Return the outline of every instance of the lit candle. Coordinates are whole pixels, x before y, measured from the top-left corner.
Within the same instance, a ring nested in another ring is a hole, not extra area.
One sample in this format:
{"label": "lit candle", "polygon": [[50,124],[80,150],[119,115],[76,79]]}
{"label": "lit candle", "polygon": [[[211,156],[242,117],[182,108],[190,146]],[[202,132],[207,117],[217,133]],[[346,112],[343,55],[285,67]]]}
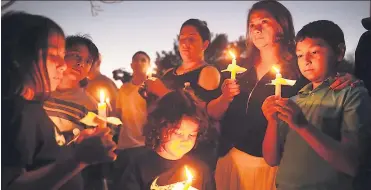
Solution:
{"label": "lit candle", "polygon": [[237,65],[236,62],[236,57],[230,50],[229,53],[232,57],[232,63],[228,65],[227,69],[221,71],[223,72],[227,71],[231,72],[231,79],[235,80],[236,78],[236,74],[238,73],[242,73],[246,71],[246,69]]}
{"label": "lit candle", "polygon": [[276,80],[275,87],[275,95],[281,97],[281,82],[280,82],[282,78],[282,74],[281,76],[280,71],[278,68],[274,67],[273,68],[276,72],[276,77],[275,82]]}
{"label": "lit candle", "polygon": [[[105,96],[103,90],[100,90],[100,102],[98,104],[98,114],[99,116],[104,118],[105,121],[107,117],[107,105],[105,101]],[[106,121],[105,124],[104,123],[103,127],[106,127]]]}
{"label": "lit candle", "polygon": [[184,190],[188,190],[191,186],[193,178],[192,174],[191,173],[188,169],[186,165],[185,167],[186,175],[187,176],[187,180],[183,189]]}
{"label": "lit candle", "polygon": [[155,66],[151,66],[153,65],[149,66],[149,68],[147,70],[146,74],[148,78],[151,78],[153,76],[151,75],[155,73]]}
{"label": "lit candle", "polygon": [[237,65],[236,62],[236,58],[234,54],[230,51],[229,52],[229,53],[232,57],[232,65],[234,69],[232,69],[231,74],[231,79],[235,79],[236,77],[236,69],[235,69]]}

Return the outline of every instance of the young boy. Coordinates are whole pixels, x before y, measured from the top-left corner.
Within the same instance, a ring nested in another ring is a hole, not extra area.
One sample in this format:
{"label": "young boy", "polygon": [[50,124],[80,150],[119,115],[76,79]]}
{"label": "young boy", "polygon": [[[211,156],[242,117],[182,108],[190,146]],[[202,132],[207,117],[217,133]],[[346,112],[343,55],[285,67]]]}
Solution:
{"label": "young boy", "polygon": [[204,190],[215,189],[213,179],[209,170],[205,164],[185,154],[193,149],[195,145],[203,136],[208,125],[207,115],[194,99],[190,93],[182,90],[183,91],[173,91],[167,94],[160,99],[153,110],[149,112],[144,130],[146,138],[146,146],[152,149],[139,157],[124,171],[122,171],[122,178],[114,185],[114,189],[137,190],[145,189],[148,190],[157,190],[174,189],[185,184],[188,178],[185,167],[187,167],[193,177],[189,190],[195,190],[193,189]]}
{"label": "young boy", "polygon": [[296,96],[288,99],[272,96],[267,98],[263,104],[262,109],[265,116],[268,121],[268,125],[263,144],[263,155],[267,163],[272,166],[280,165],[276,180],[278,189],[291,190],[332,190],[351,189],[351,176],[355,175],[358,162],[359,151],[362,145],[362,132],[371,126],[371,103],[365,88],[360,86],[349,86],[339,90],[333,90],[329,87],[334,81],[336,64],[342,60],[345,52],[344,35],[339,26],[330,21],[320,20],[308,24],[299,31],[296,37],[296,51],[300,71],[311,83],[303,87]]}

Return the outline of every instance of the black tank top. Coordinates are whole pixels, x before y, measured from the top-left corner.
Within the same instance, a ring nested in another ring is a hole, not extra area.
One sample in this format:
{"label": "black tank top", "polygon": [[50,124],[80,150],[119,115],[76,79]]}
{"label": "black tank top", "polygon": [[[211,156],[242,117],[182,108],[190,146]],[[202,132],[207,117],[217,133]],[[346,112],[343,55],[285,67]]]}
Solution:
{"label": "black tank top", "polygon": [[201,99],[202,101],[207,102],[208,102],[216,98],[220,95],[220,88],[218,88],[214,90],[207,90],[202,87],[198,84],[199,76],[203,68],[207,66],[211,66],[213,65],[205,64],[205,65],[198,68],[194,70],[180,75],[176,74],[177,67],[174,68],[163,75],[162,80],[166,86],[168,88],[173,90],[185,88],[184,83],[189,82],[192,89],[197,97]]}

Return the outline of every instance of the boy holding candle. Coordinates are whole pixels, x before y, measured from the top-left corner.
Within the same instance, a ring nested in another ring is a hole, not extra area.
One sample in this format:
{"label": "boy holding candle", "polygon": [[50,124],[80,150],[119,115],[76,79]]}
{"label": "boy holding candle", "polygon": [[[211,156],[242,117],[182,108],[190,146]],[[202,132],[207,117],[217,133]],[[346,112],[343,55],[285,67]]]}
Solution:
{"label": "boy holding candle", "polygon": [[[66,38],[66,45],[64,61],[65,61],[67,67],[60,84],[58,85],[57,90],[51,93],[51,97],[46,101],[44,103],[44,108],[48,115],[55,125],[57,131],[56,136],[58,136],[60,146],[67,144],[73,140],[75,136],[87,126],[79,121],[90,111],[93,112],[97,112],[98,102],[86,92],[85,88],[80,86],[80,82],[87,77],[91,68],[99,59],[99,50],[88,36],[73,35]],[[91,166],[82,172],[84,179],[84,188],[89,190],[102,189],[104,185],[103,179],[101,171],[101,167],[95,166]]]}
{"label": "boy holding candle", "polygon": [[[151,150],[137,158],[126,170],[122,171],[121,179],[116,182],[114,189],[136,190],[147,189],[171,189],[181,186],[180,189],[184,189],[188,180],[189,190],[195,189],[204,190],[215,189],[213,178],[207,165],[186,154],[191,151],[198,142],[203,136],[208,125],[207,115],[190,93],[184,90],[179,90],[168,93],[158,101],[153,110],[149,112],[144,130],[146,138],[146,144]],[[187,175],[185,167],[189,170]],[[192,178],[191,183],[187,178]]]}
{"label": "boy holding candle", "polygon": [[335,91],[330,88],[336,77],[335,67],[343,58],[345,51],[345,43],[343,33],[339,26],[330,21],[320,20],[308,24],[299,31],[296,37],[296,52],[298,59],[298,64],[301,72],[311,83],[303,87],[296,96],[289,99],[276,96],[271,96],[266,99],[262,107],[263,112],[268,121],[268,125],[263,144],[263,157],[270,166],[280,165],[276,179],[277,189],[292,190],[307,189],[313,190],[326,189],[351,189],[351,181],[356,172],[359,154],[362,143],[362,132],[371,126],[371,119],[368,115],[371,111],[371,102],[366,89],[362,86],[348,86],[340,90]]}

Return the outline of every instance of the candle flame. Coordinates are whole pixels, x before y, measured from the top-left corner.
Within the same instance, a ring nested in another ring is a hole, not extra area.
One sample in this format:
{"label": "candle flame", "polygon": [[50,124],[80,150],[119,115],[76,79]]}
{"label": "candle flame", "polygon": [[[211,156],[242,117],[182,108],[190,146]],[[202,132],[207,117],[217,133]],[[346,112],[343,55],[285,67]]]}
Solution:
{"label": "candle flame", "polygon": [[106,99],[106,103],[109,104],[110,102],[110,100],[108,96]]}
{"label": "candle flame", "polygon": [[104,103],[105,95],[103,90],[100,90],[100,103]]}
{"label": "candle flame", "polygon": [[186,165],[185,168],[187,178],[187,182],[191,182],[193,179],[193,175],[192,174],[187,167]]}
{"label": "candle flame", "polygon": [[277,67],[273,66],[273,68],[278,75],[280,72],[280,71]]}
{"label": "candle flame", "polygon": [[232,51],[229,51],[230,56],[234,59],[236,59],[236,57]]}
{"label": "candle flame", "polygon": [[146,74],[147,75],[155,74],[157,72],[155,70],[156,66],[150,65],[152,66],[148,67]]}

